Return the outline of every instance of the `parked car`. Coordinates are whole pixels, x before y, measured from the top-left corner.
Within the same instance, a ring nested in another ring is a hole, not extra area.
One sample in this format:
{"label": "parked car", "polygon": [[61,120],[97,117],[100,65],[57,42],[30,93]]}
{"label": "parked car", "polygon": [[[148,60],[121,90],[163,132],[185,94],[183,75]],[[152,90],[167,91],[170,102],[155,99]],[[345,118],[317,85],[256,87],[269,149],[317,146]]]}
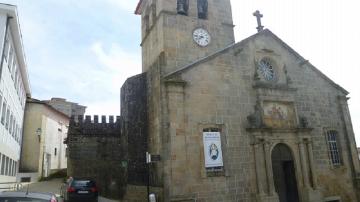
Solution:
{"label": "parked car", "polygon": [[3,191],[5,192],[0,192],[0,202],[25,202],[23,201],[30,202],[57,202],[56,196],[54,194],[50,193],[46,193],[26,192],[21,192],[7,191]]}
{"label": "parked car", "polygon": [[98,200],[98,189],[96,185],[95,181],[87,179],[76,179],[70,178],[66,184],[62,187],[61,194],[64,200],[64,202],[78,202],[82,201],[89,202],[97,202]]}

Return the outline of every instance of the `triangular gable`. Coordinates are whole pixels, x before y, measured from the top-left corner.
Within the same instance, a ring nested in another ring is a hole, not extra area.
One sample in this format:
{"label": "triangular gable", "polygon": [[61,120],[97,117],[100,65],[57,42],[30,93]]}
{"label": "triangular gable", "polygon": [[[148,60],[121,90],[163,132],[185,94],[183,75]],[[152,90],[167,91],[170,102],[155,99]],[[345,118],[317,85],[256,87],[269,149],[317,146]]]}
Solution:
{"label": "triangular gable", "polygon": [[169,79],[174,76],[179,74],[200,64],[208,61],[217,57],[218,56],[228,52],[230,50],[240,47],[244,44],[253,39],[261,35],[268,35],[270,36],[278,42],[286,49],[305,64],[306,64],[315,72],[321,77],[327,81],[333,86],[337,89],[341,91],[345,94],[349,94],[350,93],[333,81],[318,69],[305,59],[298,53],[288,45],[282,40],[269,30],[267,29],[264,30],[249,37],[237,43],[233,44],[230,45],[214,53],[199,59],[174,71],[169,73],[162,78],[167,79]]}

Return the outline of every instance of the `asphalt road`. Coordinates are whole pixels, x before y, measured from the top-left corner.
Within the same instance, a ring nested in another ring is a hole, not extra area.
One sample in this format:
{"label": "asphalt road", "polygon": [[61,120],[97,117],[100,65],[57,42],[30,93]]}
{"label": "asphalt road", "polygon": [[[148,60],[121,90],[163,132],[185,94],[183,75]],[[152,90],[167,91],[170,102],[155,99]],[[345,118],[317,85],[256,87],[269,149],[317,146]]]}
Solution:
{"label": "asphalt road", "polygon": [[[27,191],[25,190],[29,189],[29,192],[49,192],[54,193],[57,197],[59,202],[63,202],[62,198],[60,196],[60,189],[63,183],[62,179],[52,179],[54,180],[38,182],[29,184],[30,185],[24,185],[23,190],[23,191]],[[99,202],[118,202],[114,200],[111,200],[101,197],[99,197]]]}

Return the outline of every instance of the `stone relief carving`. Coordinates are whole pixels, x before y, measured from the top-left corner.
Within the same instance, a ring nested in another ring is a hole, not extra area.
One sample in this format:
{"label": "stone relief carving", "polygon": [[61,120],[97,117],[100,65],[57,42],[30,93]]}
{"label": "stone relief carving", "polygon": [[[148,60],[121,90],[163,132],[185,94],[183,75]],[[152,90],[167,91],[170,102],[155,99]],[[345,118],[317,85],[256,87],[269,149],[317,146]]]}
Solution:
{"label": "stone relief carving", "polygon": [[296,116],[294,106],[292,102],[270,101],[264,101],[263,106],[264,114],[263,118],[264,120],[264,124],[268,127],[280,129],[284,129],[295,128],[296,126]]}
{"label": "stone relief carving", "polygon": [[205,19],[207,18],[208,10],[208,1],[206,0],[197,0],[198,13],[198,17],[201,19]]}
{"label": "stone relief carving", "polygon": [[188,15],[189,1],[190,0],[177,0],[177,13],[181,15]]}

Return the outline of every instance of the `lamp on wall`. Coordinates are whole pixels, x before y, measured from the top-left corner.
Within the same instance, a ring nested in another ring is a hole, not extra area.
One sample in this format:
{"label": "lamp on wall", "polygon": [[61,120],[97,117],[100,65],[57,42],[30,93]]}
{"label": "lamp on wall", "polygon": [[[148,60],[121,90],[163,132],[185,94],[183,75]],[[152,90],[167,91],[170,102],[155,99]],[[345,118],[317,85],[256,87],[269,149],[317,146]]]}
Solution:
{"label": "lamp on wall", "polygon": [[36,134],[38,137],[39,143],[41,139],[41,132],[42,132],[41,128],[39,128],[36,130]]}

